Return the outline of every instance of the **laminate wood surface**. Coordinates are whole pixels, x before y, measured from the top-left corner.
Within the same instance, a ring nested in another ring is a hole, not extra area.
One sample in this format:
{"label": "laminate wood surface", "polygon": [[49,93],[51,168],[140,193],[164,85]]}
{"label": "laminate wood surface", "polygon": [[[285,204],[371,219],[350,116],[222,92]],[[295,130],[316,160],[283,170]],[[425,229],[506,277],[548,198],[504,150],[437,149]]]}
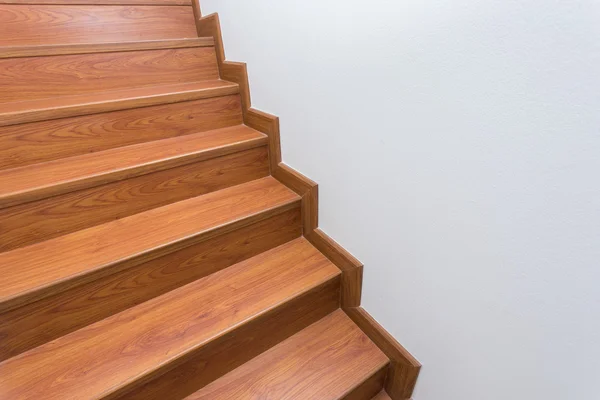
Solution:
{"label": "laminate wood surface", "polygon": [[212,80],[199,82],[145,87],[96,93],[88,95],[70,96],[64,96],[54,99],[45,99],[8,103],[0,104],[0,126],[4,126],[53,119],[62,118],[149,106],[209,98],[237,94],[239,90],[238,85],[220,80]]}
{"label": "laminate wood surface", "polygon": [[297,207],[300,200],[297,195],[270,177],[261,179],[158,208],[108,223],[0,254],[0,274],[4,277],[0,283],[0,311],[10,309],[51,295],[175,251],[192,244],[216,236]]}
{"label": "laminate wood surface", "polygon": [[33,5],[11,4],[0,4],[0,46],[20,46],[29,45],[98,43],[143,40],[155,40],[197,37],[195,23],[191,6],[80,5],[51,5],[37,4]]}
{"label": "laminate wood surface", "polygon": [[[16,355],[131,307],[249,258],[301,236],[300,208],[298,207],[225,234],[210,239],[112,275],[94,281],[7,312],[0,315],[0,335],[2,342],[0,349],[0,361]],[[192,381],[192,377],[185,380]]]}
{"label": "laminate wood surface", "polygon": [[0,0],[0,4],[17,4],[21,5],[34,4],[57,5],[133,5],[148,5],[152,6],[163,5],[169,5],[190,6],[190,0]]}
{"label": "laminate wood surface", "polygon": [[300,238],[137,306],[10,359],[0,364],[0,374],[4,382],[0,386],[0,398],[42,398],[46,399],[83,398],[97,398],[109,396],[147,381],[168,370],[193,352],[197,352],[212,341],[229,333],[285,303],[338,277],[340,271],[305,240]]}
{"label": "laminate wood surface", "polygon": [[0,127],[0,169],[11,168],[110,149],[134,144],[238,125],[242,124],[242,117],[239,96],[232,95],[199,100],[75,117]]}
{"label": "laminate wood surface", "polygon": [[82,95],[147,86],[155,86],[157,81],[162,85],[219,79],[214,47],[200,47],[198,48],[182,48],[103,53],[0,59],[0,103],[26,101],[37,99],[50,99],[60,96]]}
{"label": "laminate wood surface", "polygon": [[22,247],[121,218],[174,202],[197,196],[264,177],[269,175],[268,156],[266,146],[257,148],[136,177],[62,195],[54,196],[38,201],[8,208],[0,209],[0,252]]}
{"label": "laminate wood surface", "polygon": [[81,54],[115,52],[183,48],[206,47],[214,47],[214,42],[213,38],[204,37],[194,38],[158,40],[150,40],[119,42],[95,43],[69,44],[40,45],[18,46],[10,46],[0,47],[0,58],[37,57],[76,54]]}
{"label": "laminate wood surface", "polygon": [[299,399],[340,400],[376,372],[385,368],[389,360],[342,311],[338,310],[212,383],[190,396],[185,400],[203,400],[258,399],[288,400]]}
{"label": "laminate wood surface", "polygon": [[239,151],[266,145],[266,136],[243,125],[220,129],[112,149],[100,152],[56,160],[40,164],[34,164],[18,168],[0,171],[0,208],[41,199],[145,174],[212,158]]}

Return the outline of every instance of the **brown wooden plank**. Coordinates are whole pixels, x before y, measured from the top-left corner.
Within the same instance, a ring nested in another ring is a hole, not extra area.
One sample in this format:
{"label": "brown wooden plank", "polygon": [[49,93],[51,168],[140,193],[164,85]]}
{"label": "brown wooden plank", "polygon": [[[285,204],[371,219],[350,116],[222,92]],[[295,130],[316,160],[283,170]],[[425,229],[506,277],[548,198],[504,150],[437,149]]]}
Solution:
{"label": "brown wooden plank", "polygon": [[214,47],[161,49],[123,52],[83,54],[22,58],[0,59],[0,103],[47,99],[63,96],[84,95],[113,90],[122,90],[146,86],[154,86],[158,82],[163,85],[219,79],[219,74],[216,62]]}
{"label": "brown wooden plank", "polygon": [[151,6],[166,5],[190,6],[190,0],[0,0],[0,4],[7,4],[30,5],[34,4],[55,5],[147,5]]}
{"label": "brown wooden plank", "polygon": [[204,400],[257,399],[269,398],[278,399],[310,399],[331,400],[342,399],[374,374],[387,366],[389,360],[342,311],[338,310],[231,372],[188,397],[185,400]]}
{"label": "brown wooden plank", "polygon": [[411,397],[420,371],[421,365],[407,350],[361,307],[353,307],[344,309],[347,314],[387,356],[391,360],[390,370],[387,377],[385,387],[386,391],[393,400],[405,400]]}
{"label": "brown wooden plank", "polygon": [[[239,340],[240,335],[235,335],[238,326],[260,319],[293,299],[336,279],[340,271],[305,240],[300,238],[161,296],[29,351],[0,364],[0,374],[4,383],[0,386],[0,398],[41,398],[48,399],[113,397],[161,375],[205,350],[209,350],[211,342],[227,334],[231,340]],[[260,324],[255,327],[255,332],[264,335],[268,334]],[[214,353],[207,351],[203,355],[208,362]]]}
{"label": "brown wooden plank", "polygon": [[69,44],[32,45],[26,46],[16,46],[0,47],[0,58],[34,57],[97,53],[166,49],[204,47],[214,47],[214,42],[213,38],[205,37],[197,38],[172,39],[160,40],[149,40],[122,42]]}
{"label": "brown wooden plank", "polygon": [[365,400],[369,399],[383,388],[387,374],[388,370],[387,365],[378,370],[342,398],[341,400]]}
{"label": "brown wooden plank", "polygon": [[89,95],[71,96],[65,96],[54,99],[45,99],[1,104],[0,109],[0,126],[5,126],[24,123],[99,113],[127,109],[195,100],[237,94],[239,90],[238,85],[220,80],[136,88],[132,89],[97,93]]}
{"label": "brown wooden plank", "polygon": [[0,208],[37,200],[95,186],[208,159],[260,146],[266,145],[266,136],[243,125],[187,135],[112,149],[100,152],[62,159],[40,164],[33,164],[19,168],[0,171]]}
{"label": "brown wooden plank", "polygon": [[0,127],[0,169],[12,168],[129,145],[238,125],[242,123],[239,95],[232,95],[206,99],[90,115]]}
{"label": "brown wooden plank", "polygon": [[132,178],[62,195],[55,196],[38,201],[8,208],[0,209],[0,252],[22,247],[121,218],[158,207],[264,177],[269,175],[267,146],[257,148]]}
{"label": "brown wooden plank", "polygon": [[299,207],[242,228],[197,244],[118,273],[89,283],[7,312],[0,316],[0,335],[2,342],[0,349],[0,361],[16,355],[128,308],[263,252],[301,236],[300,208]]}
{"label": "brown wooden plank", "polygon": [[298,196],[269,176],[261,179],[169,205],[74,233],[0,254],[0,275],[4,277],[0,283],[0,311],[8,310],[125,269],[217,235],[222,234],[295,207],[300,200]]}
{"label": "brown wooden plank", "polygon": [[165,6],[97,5],[30,5],[2,4],[0,8],[0,46],[16,46],[50,44],[67,44],[113,42],[139,40],[153,40],[197,37],[196,29],[191,6]]}

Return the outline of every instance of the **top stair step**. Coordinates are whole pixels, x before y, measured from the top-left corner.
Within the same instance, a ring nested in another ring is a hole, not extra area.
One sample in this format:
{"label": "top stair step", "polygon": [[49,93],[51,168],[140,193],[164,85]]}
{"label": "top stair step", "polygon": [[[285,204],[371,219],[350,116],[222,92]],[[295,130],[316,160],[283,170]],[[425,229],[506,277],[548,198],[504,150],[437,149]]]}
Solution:
{"label": "top stair step", "polygon": [[221,80],[208,80],[206,81],[154,86],[104,92],[84,95],[66,96],[54,99],[45,99],[7,103],[0,105],[0,126],[5,126],[17,124],[113,111],[127,109],[223,96],[239,93],[239,88],[237,84]]}
{"label": "top stair step", "polygon": [[18,2],[13,1],[0,3],[0,46],[16,46],[54,44],[99,43],[141,40],[153,40],[187,38],[196,38],[197,34],[191,0],[184,5],[173,5],[171,0],[169,5],[162,5],[153,0],[138,0],[134,6],[128,1],[103,0],[98,2],[89,0],[63,1],[58,4],[49,0]]}

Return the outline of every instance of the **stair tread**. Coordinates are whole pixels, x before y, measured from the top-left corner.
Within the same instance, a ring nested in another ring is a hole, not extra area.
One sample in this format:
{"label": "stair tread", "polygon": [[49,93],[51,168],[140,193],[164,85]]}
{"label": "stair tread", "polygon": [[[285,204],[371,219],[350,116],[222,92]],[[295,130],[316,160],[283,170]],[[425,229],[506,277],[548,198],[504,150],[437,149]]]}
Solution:
{"label": "stair tread", "polygon": [[125,385],[144,378],[160,367],[175,360],[287,301],[339,276],[340,271],[302,237],[281,246],[115,315],[10,359],[0,364],[0,372],[3,382],[0,386],[0,398],[100,398],[116,391]]}
{"label": "stair tread", "polygon": [[317,322],[189,396],[185,400],[268,399],[341,399],[361,383],[388,364],[389,360],[347,316],[342,310],[338,310]]}
{"label": "stair tread", "polygon": [[[135,107],[140,107],[157,104],[233,94],[239,93],[239,86],[233,83],[218,79],[204,81],[140,87],[78,95],[4,103],[0,104],[0,126],[29,122],[47,119],[61,118],[67,116],[82,115]],[[171,99],[164,96],[178,97]]]}
{"label": "stair tread", "polygon": [[184,164],[267,144],[267,136],[244,125],[236,126],[115,148],[103,151],[76,156],[0,171],[0,208],[92,186]]}
{"label": "stair tread", "polygon": [[192,47],[214,46],[214,39],[211,37],[200,37],[198,38],[187,38],[155,40],[146,40],[98,43],[64,44],[49,44],[17,46],[0,46],[0,58],[9,58],[60,55],[75,54],[81,54],[105,52],[132,51],[143,50]]}
{"label": "stair tread", "polygon": [[150,251],[159,252],[170,245],[175,246],[200,235],[209,236],[217,231],[222,232],[231,224],[275,211],[282,212],[297,205],[300,200],[298,195],[271,177],[260,179],[165,206],[35,244],[0,254],[0,275],[4,277],[0,282],[0,312],[47,296],[73,286],[115,272],[115,264],[142,257]]}

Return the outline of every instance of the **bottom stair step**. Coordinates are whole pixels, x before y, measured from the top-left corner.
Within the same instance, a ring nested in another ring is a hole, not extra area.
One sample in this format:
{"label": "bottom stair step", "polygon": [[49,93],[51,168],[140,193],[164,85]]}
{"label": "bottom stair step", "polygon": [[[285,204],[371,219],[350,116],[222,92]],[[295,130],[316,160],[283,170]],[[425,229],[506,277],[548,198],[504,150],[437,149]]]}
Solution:
{"label": "bottom stair step", "polygon": [[[381,390],[383,379],[389,360],[341,310],[338,310],[205,387],[187,398],[185,400],[202,400],[259,399],[264,400],[307,399],[332,400],[337,399],[369,399]],[[377,385],[369,385],[369,381],[372,377],[379,378]]]}
{"label": "bottom stair step", "polygon": [[[254,257],[45,344],[0,363],[0,399],[93,399],[102,398],[151,399],[176,399],[185,397],[339,308],[340,285],[340,271],[302,237]],[[352,333],[342,330],[339,336],[344,337]]]}

